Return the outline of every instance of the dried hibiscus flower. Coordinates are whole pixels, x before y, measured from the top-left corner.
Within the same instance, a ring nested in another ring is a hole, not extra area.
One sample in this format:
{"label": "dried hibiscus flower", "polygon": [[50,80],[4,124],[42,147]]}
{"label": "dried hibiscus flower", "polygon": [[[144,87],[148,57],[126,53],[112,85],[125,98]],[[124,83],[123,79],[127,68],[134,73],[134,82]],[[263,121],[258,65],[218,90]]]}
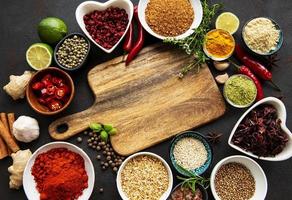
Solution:
{"label": "dried hibiscus flower", "polygon": [[251,152],[259,157],[263,157],[274,156],[282,152],[288,141],[288,137],[286,133],[281,129],[281,120],[278,118],[277,111],[273,106],[269,105],[261,105],[252,110],[243,120],[239,125],[232,139],[232,143],[238,146],[247,151]]}

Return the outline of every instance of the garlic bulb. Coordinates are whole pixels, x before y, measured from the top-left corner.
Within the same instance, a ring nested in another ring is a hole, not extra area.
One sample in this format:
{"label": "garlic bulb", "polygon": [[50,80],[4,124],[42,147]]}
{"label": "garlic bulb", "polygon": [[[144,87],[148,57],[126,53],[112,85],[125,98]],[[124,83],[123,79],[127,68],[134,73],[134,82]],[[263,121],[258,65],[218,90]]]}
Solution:
{"label": "garlic bulb", "polygon": [[15,153],[12,153],[11,156],[13,160],[13,165],[12,165],[8,168],[8,172],[11,173],[10,178],[9,187],[15,189],[19,189],[22,184],[23,177],[23,173],[26,165],[28,161],[32,154],[30,150],[28,149],[26,150],[20,150]]}
{"label": "garlic bulb", "polygon": [[20,116],[13,124],[13,134],[18,141],[25,142],[27,143],[32,141],[38,138],[39,136],[39,126],[37,120],[33,118],[26,116]]}

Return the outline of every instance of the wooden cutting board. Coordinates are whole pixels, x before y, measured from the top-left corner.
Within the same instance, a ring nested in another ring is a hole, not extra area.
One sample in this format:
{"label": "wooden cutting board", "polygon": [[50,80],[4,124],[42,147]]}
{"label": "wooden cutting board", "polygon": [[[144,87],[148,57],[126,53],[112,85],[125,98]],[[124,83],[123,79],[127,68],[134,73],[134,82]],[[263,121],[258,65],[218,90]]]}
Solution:
{"label": "wooden cutting board", "polygon": [[[162,45],[155,45],[143,49],[139,55],[130,65],[126,67],[121,56],[95,67],[88,73],[88,81],[96,99],[92,107],[86,110],[57,120],[49,126],[49,132],[52,138],[59,140],[64,140],[86,129],[90,122],[111,123],[120,131],[116,136],[111,137],[111,142],[115,151],[122,155],[128,155],[154,145],[175,135],[181,132],[207,123],[223,115],[225,111],[225,103],[211,74],[207,66],[204,66],[199,73],[191,73],[187,75],[182,79],[178,79],[177,75],[181,68],[190,62],[192,58],[188,57],[184,52]],[[57,127],[64,124],[68,125],[68,131],[58,134]]]}

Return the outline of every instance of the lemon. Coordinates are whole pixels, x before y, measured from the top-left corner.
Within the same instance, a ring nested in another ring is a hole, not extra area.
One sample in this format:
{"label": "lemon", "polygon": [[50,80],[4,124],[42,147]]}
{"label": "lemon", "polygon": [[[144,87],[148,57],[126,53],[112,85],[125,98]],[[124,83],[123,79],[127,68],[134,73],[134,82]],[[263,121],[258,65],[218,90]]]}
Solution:
{"label": "lemon", "polygon": [[39,36],[42,41],[42,42],[50,44],[55,44],[59,42],[67,33],[68,31],[67,26],[63,20],[55,17],[48,17],[43,19],[42,19],[38,26],[38,32]]}
{"label": "lemon", "polygon": [[224,12],[217,17],[215,27],[216,25],[216,29],[222,29],[227,31],[231,34],[234,34],[238,29],[240,22],[237,16],[230,12]]}
{"label": "lemon", "polygon": [[44,43],[36,43],[32,45],[31,45],[26,52],[26,59],[28,63],[33,69],[37,70],[41,70],[46,68],[50,66],[52,61],[53,49],[48,45]]}

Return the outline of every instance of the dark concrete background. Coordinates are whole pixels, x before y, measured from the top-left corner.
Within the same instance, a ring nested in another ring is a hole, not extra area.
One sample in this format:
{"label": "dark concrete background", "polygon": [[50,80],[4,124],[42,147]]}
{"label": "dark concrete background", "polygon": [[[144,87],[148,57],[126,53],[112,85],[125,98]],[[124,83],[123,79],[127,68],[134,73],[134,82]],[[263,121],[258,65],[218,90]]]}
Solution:
{"label": "dark concrete background", "polygon": [[[83,1],[79,0],[52,0],[48,1],[42,0],[27,0],[23,1],[1,1],[0,24],[1,41],[0,50],[0,59],[1,63],[0,72],[0,84],[1,88],[7,83],[11,74],[22,74],[24,70],[31,70],[25,60],[25,51],[31,44],[39,41],[36,29],[39,22],[42,18],[49,16],[54,16],[62,18],[67,24],[69,28],[69,32],[80,31],[75,18],[75,8]],[[292,12],[292,1],[286,0],[240,0],[234,1],[223,0],[224,6],[223,10],[235,13],[241,19],[241,27],[248,19],[258,16],[268,16],[276,20],[282,28],[284,33],[284,44],[278,55],[280,59],[279,67],[273,68],[274,81],[281,87],[283,93],[279,94],[268,84],[264,84],[266,96],[277,96],[282,95],[288,112],[288,127],[292,128],[292,118],[289,114],[292,113],[292,80],[291,82],[292,72],[291,66],[292,58],[291,46],[292,44]],[[90,56],[90,60],[88,64],[77,73],[71,75],[75,80],[76,95],[71,105],[65,112],[53,117],[48,117],[42,116],[36,113],[30,108],[25,100],[18,101],[14,101],[6,95],[4,91],[0,89],[0,112],[14,112],[18,115],[28,115],[38,119],[41,129],[41,134],[39,139],[29,144],[21,144],[22,149],[29,148],[33,151],[42,145],[52,141],[48,135],[47,126],[54,120],[59,117],[87,109],[93,102],[93,97],[86,80],[87,72],[98,63],[101,63],[123,53],[120,46],[113,54],[106,54],[93,46]],[[292,160],[281,162],[267,162],[257,160],[266,173],[268,181],[268,193],[266,199],[273,200],[281,200],[292,199],[292,192],[291,188],[292,180]],[[231,155],[240,154],[227,145],[227,140],[233,126],[244,110],[235,109],[228,106],[226,114],[218,120],[195,130],[205,134],[212,131],[223,132],[222,142],[214,147],[214,160],[212,167],[220,160],[225,157]],[[101,200],[120,199],[115,184],[115,175],[110,171],[102,172],[97,161],[95,160],[96,152],[86,148],[85,140],[80,146],[87,152],[92,159],[96,172],[96,180],[93,194],[91,199],[99,199]],[[9,175],[7,169],[11,162],[10,157],[0,161],[0,199],[26,199],[23,190],[10,190],[8,185],[9,179]],[[159,154],[169,162],[168,151],[170,142],[169,140],[146,150]],[[147,43],[152,43],[158,41],[148,36]],[[98,194],[98,187],[104,187],[104,194]],[[240,41],[240,30],[236,35],[237,41]],[[68,141],[76,144],[76,138],[73,138]],[[216,71],[212,70],[215,76]],[[137,0],[133,2],[137,4]],[[211,170],[210,168],[207,177]]]}

